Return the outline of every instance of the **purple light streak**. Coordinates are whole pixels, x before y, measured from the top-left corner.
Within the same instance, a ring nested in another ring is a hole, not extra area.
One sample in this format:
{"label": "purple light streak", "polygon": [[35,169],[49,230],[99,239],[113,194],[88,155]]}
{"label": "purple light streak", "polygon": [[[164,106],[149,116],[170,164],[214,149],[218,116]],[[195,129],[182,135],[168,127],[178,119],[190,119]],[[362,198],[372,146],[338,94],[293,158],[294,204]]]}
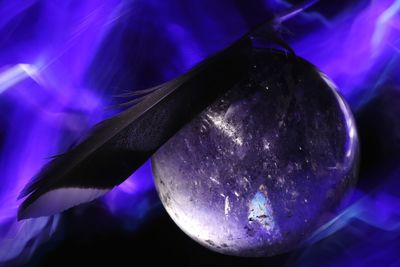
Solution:
{"label": "purple light streak", "polygon": [[[292,44],[297,53],[315,64],[332,78],[338,86],[344,96],[352,101],[354,108],[358,107],[370,99],[375,93],[376,85],[374,81],[382,82],[382,79],[386,79],[383,69],[388,66],[389,60],[398,56],[400,15],[399,16],[400,1],[386,0],[372,1],[366,6],[359,10],[357,14],[350,14],[345,11],[335,17],[327,23],[323,23],[319,29],[297,40]],[[316,22],[313,19],[311,23]]]}
{"label": "purple light streak", "polygon": [[3,131],[0,138],[1,151],[0,156],[0,171],[1,175],[0,194],[0,262],[8,261],[22,254],[29,256],[40,242],[45,241],[55,231],[59,216],[35,219],[20,222],[16,222],[16,214],[19,203],[17,197],[21,189],[51,156],[66,150],[70,143],[86,130],[89,126],[103,117],[102,107],[101,88],[87,88],[84,83],[86,72],[98,45],[114,18],[110,16],[117,1],[110,1],[106,4],[101,4],[101,1],[86,1],[79,5],[73,5],[63,2],[56,4],[52,1],[12,1],[2,4],[0,10],[1,15],[0,28],[3,37],[0,43],[0,106],[2,113],[0,123]]}

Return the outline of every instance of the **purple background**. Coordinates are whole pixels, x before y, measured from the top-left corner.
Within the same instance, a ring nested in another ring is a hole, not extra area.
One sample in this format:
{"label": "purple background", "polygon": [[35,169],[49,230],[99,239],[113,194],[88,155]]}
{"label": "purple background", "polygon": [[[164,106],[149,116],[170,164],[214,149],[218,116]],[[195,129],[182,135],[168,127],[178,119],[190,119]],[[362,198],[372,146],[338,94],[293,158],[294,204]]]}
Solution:
{"label": "purple background", "polygon": [[99,201],[73,209],[59,216],[16,222],[16,212],[19,202],[16,198],[23,185],[48,161],[49,156],[67,151],[92,125],[116,112],[104,108],[119,101],[114,95],[128,91],[143,89],[175,77],[211,54],[222,49],[263,20],[271,13],[279,13],[291,7],[291,2],[276,0],[219,0],[186,1],[182,0],[134,0],[128,1],[106,0],[67,1],[43,0],[13,0],[0,3],[0,265],[54,265],[59,260],[74,262],[79,256],[83,262],[94,263],[105,260],[120,261],[145,259],[151,261],[158,256],[169,262],[261,265],[314,266],[327,265],[338,266],[400,266],[398,255],[400,248],[400,173],[397,166],[400,161],[400,60],[400,0],[350,1],[320,1],[310,9],[282,25],[281,31],[297,53],[315,64],[332,78],[355,112],[362,146],[362,158],[360,180],[355,195],[346,209],[333,220],[314,234],[307,247],[285,255],[267,259],[241,259],[228,257],[209,252],[193,242],[176,228],[163,210],[155,192],[148,162],[129,179]]}

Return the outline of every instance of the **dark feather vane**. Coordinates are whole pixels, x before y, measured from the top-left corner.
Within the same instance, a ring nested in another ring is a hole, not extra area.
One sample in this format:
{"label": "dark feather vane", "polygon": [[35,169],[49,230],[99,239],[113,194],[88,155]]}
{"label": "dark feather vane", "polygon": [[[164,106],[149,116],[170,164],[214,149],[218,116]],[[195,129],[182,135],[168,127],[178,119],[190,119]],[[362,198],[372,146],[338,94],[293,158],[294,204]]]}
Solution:
{"label": "dark feather vane", "polygon": [[97,198],[125,180],[147,160],[161,146],[187,123],[240,80],[248,73],[252,48],[251,37],[260,38],[276,44],[285,49],[290,55],[294,55],[293,51],[282,41],[269,31],[265,31],[264,25],[252,31],[223,51],[205,60],[186,73],[177,78],[155,87],[122,95],[126,97],[137,97],[118,107],[129,107],[119,114],[96,125],[88,137],[81,143],[68,152],[52,158],[22,191],[20,197],[26,197],[19,209],[18,219],[47,216]]}
{"label": "dark feather vane", "polygon": [[241,79],[246,72],[251,48],[251,41],[247,37],[242,39],[223,51],[201,63],[188,72],[177,78],[159,86],[147,90],[145,95],[135,106],[133,102],[127,104],[133,106],[113,117],[102,122],[95,126],[91,134],[80,144],[68,152],[56,157],[43,167],[39,173],[25,188],[21,193],[21,197],[29,195],[20,207],[18,217],[19,219],[49,215],[66,209],[78,204],[92,200],[92,197],[79,199],[74,199],[73,204],[68,201],[57,203],[57,207],[47,208],[40,207],[36,202],[47,193],[64,188],[90,188],[103,190],[109,190],[121,183],[145,162],[155,151],[198,113]]}

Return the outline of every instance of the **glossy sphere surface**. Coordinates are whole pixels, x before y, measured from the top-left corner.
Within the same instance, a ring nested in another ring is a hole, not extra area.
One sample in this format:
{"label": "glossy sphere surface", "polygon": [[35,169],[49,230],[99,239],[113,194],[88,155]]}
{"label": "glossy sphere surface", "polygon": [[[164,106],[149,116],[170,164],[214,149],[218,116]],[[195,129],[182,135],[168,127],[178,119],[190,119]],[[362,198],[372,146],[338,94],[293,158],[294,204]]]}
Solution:
{"label": "glossy sphere surface", "polygon": [[215,251],[226,254],[244,256],[267,256],[282,253],[293,249],[329,217],[356,180],[358,159],[358,139],[353,117],[348,106],[338,94],[330,81],[310,64],[300,59],[295,60],[281,53],[267,50],[255,50],[253,56],[252,65],[247,77],[236,85],[199,115],[172,138],[153,156],[152,163],[156,186],[164,206],[172,218],[183,231],[199,243]]}

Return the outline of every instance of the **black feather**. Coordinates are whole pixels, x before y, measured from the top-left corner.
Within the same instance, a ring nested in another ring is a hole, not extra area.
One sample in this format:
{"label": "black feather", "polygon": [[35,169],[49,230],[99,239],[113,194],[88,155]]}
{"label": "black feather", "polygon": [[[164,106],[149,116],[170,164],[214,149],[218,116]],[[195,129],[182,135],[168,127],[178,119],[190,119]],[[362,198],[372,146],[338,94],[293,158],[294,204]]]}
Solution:
{"label": "black feather", "polygon": [[[137,169],[162,145],[190,120],[241,79],[248,72],[252,47],[250,37],[266,39],[284,48],[290,55],[295,56],[293,51],[280,39],[276,37],[273,31],[264,29],[265,22],[231,46],[212,57],[202,62],[185,74],[162,85],[136,92],[125,94],[124,97],[137,97],[119,107],[135,105],[115,116],[96,125],[88,138],[68,152],[54,157],[32,180],[21,193],[20,197],[27,197],[20,206],[17,219],[50,215],[98,197],[99,193],[90,189],[99,189],[102,193],[121,183]],[[87,189],[87,193],[82,196],[81,192],[71,191],[53,195],[50,194],[64,188],[71,189]],[[279,18],[287,18],[298,11],[292,9],[288,15],[283,15]],[[46,210],[42,205],[53,207]],[[303,6],[315,0],[308,0]],[[280,23],[283,19],[274,19]],[[273,25],[274,21],[268,24]]]}
{"label": "black feather", "polygon": [[[196,115],[215,100],[220,95],[233,86],[246,73],[251,49],[251,43],[249,38],[245,37],[228,48],[214,56],[204,61],[185,74],[152,90],[137,104],[115,116],[102,122],[96,126],[88,138],[70,151],[51,160],[25,188],[21,193],[21,197],[29,195],[20,207],[18,215],[19,219],[49,215],[47,210],[37,211],[33,214],[28,210],[39,198],[50,191],[62,188],[84,188],[111,189],[125,180],[138,168],[164,143]],[[52,212],[58,212],[80,203],[65,203],[60,209]]]}

